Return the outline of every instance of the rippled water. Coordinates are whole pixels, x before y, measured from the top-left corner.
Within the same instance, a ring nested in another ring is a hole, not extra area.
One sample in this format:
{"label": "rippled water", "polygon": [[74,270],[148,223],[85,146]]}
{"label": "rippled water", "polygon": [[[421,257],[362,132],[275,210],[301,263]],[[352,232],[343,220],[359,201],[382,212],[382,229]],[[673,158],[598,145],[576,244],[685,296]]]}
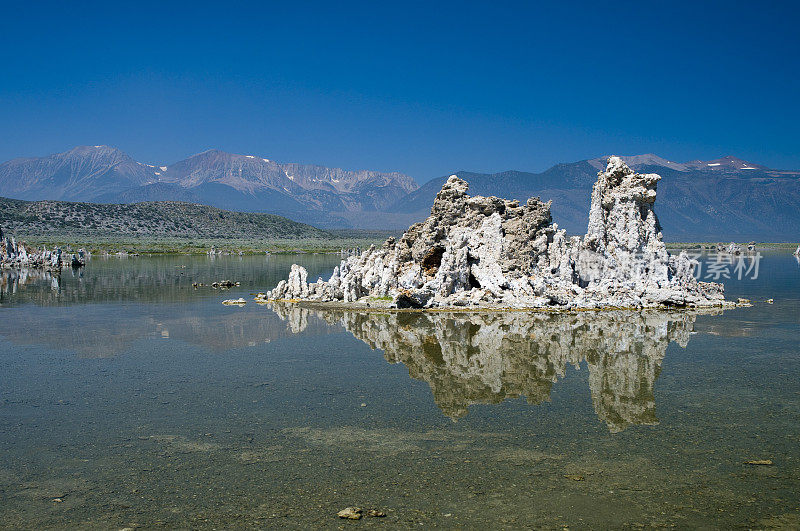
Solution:
{"label": "rippled water", "polygon": [[[800,267],[789,253],[773,253],[762,260],[758,280],[727,281],[728,297],[751,297],[755,306],[718,312],[458,313],[335,312],[281,305],[226,307],[219,302],[272,288],[295,261],[307,266],[311,277],[329,274],[339,257],[321,255],[202,258],[174,257],[92,260],[84,270],[57,279],[32,273],[0,276],[0,526],[8,528],[237,527],[338,527],[337,511],[348,506],[385,510],[387,518],[365,518],[355,525],[470,527],[800,527]],[[227,279],[242,285],[225,291],[191,285]],[[772,465],[748,465],[752,460],[770,460]]]}

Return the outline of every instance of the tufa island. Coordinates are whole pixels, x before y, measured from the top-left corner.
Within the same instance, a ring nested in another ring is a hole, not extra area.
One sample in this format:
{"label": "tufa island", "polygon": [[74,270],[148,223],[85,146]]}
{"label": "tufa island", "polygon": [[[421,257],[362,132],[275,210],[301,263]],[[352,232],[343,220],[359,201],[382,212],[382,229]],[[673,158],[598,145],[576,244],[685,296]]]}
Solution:
{"label": "tufa island", "polygon": [[5,236],[0,227],[0,269],[6,270],[13,269],[42,269],[46,271],[58,273],[65,267],[81,268],[86,264],[87,253],[81,249],[77,253],[64,256],[60,247],[52,250],[43,248],[39,250],[29,246],[24,242],[18,240],[13,236]]}
{"label": "tufa island", "polygon": [[429,218],[410,227],[400,239],[390,238],[380,247],[372,247],[359,255],[345,258],[329,279],[308,283],[306,268],[293,264],[288,280],[282,280],[265,298],[271,300],[305,301],[352,307],[415,308],[499,308],[530,309],[672,308],[726,306],[722,284],[697,281],[693,273],[696,265],[684,251],[676,256],[668,254],[654,208],[659,174],[637,174],[618,157],[611,156],[593,186],[587,235],[570,237],[551,220],[550,203],[533,197],[524,204],[495,197],[468,196],[468,183],[452,175],[435,198]]}

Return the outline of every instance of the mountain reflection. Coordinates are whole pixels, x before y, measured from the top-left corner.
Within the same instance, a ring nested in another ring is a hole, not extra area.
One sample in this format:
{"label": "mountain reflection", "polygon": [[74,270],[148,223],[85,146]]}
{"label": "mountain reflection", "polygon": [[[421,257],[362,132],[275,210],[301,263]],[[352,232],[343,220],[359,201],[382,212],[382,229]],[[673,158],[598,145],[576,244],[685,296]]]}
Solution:
{"label": "mountain reflection", "polygon": [[[91,259],[84,269],[63,269],[60,275],[30,268],[16,270],[0,269],[0,305],[9,306],[31,303],[41,306],[60,306],[123,302],[164,303],[181,303],[194,302],[205,296],[215,296],[221,293],[210,288],[212,282],[227,279],[241,282],[242,287],[264,290],[275,285],[286,273],[295,258],[291,256],[272,255],[219,257],[167,255],[165,256],[130,258],[126,259],[97,257]],[[304,258],[311,275],[328,275],[339,262],[339,257],[331,255],[309,255]],[[205,289],[193,290],[194,282],[205,284]]]}
{"label": "mountain reflection", "polygon": [[428,382],[436,403],[446,416],[456,419],[466,416],[470,404],[495,404],[511,398],[525,397],[530,404],[538,404],[549,399],[553,384],[564,377],[568,366],[578,367],[585,360],[589,371],[589,383],[594,410],[612,432],[623,431],[628,425],[656,425],[654,388],[668,344],[673,341],[685,348],[697,314],[684,312],[583,312],[571,314],[510,312],[506,313],[387,313],[309,309],[292,305],[274,304],[273,309],[296,332],[303,331],[312,315],[331,324],[337,323],[373,349],[381,349],[389,363],[402,363],[408,368],[410,376]]}
{"label": "mountain reflection", "polygon": [[[193,289],[192,282],[208,283],[221,279],[241,280],[243,286],[235,296],[248,296],[250,289],[273,285],[286,274],[288,258],[272,257],[267,261],[262,257],[231,258],[211,261],[204,257],[173,256],[133,260],[95,259],[86,268],[78,270],[65,269],[59,275],[35,269],[0,270],[0,339],[19,345],[33,345],[77,352],[80,357],[99,358],[116,356],[126,352],[141,340],[180,341],[215,352],[260,345],[293,334],[279,318],[258,308],[227,308],[219,303],[229,292],[209,288]],[[309,331],[315,334],[330,333],[326,324]],[[322,269],[337,257],[317,261]]]}

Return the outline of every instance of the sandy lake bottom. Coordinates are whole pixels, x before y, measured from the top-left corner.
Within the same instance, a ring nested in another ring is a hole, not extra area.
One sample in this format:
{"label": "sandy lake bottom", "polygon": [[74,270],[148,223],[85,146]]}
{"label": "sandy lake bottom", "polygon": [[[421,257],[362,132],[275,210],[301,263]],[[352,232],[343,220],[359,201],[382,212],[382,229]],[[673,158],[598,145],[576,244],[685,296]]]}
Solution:
{"label": "sandy lake bottom", "polygon": [[[0,299],[0,528],[223,528],[391,526],[582,528],[637,527],[800,528],[800,264],[787,252],[765,253],[757,279],[725,279],[727,296],[752,298],[754,305],[711,315],[626,313],[580,316],[503,315],[437,316],[308,311],[257,305],[223,307],[221,299],[244,297],[273,287],[295,261],[309,268],[309,277],[330,274],[339,257],[319,255],[205,258],[181,256],[93,259],[82,272],[64,271],[60,280],[37,274],[2,275]],[[339,520],[335,513],[351,505],[365,510],[360,521]],[[242,283],[227,291],[191,285],[227,279]],[[386,512],[383,518],[365,516],[368,508]]]}

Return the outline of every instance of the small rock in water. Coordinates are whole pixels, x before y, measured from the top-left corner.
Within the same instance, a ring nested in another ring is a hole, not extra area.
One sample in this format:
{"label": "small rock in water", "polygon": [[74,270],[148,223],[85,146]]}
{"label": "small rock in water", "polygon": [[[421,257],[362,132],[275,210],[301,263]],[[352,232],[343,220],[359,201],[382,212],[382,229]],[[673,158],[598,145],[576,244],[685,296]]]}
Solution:
{"label": "small rock in water", "polygon": [[367,516],[372,517],[377,517],[379,518],[386,517],[386,513],[382,511],[375,509],[371,509],[367,511]]}
{"label": "small rock in water", "polygon": [[575,474],[565,474],[564,477],[571,480],[576,481],[584,481],[585,477],[581,475]]}
{"label": "small rock in water", "polygon": [[357,507],[348,507],[336,513],[338,517],[344,519],[358,520],[362,518],[362,510]]}
{"label": "small rock in water", "polygon": [[770,459],[765,459],[761,460],[753,460],[745,461],[745,464],[749,465],[760,466],[769,466],[773,465],[773,461]]}
{"label": "small rock in water", "polygon": [[744,298],[738,298],[737,301],[737,305],[751,305],[751,303],[750,299]]}
{"label": "small rock in water", "polygon": [[245,305],[247,301],[243,298],[238,298],[240,299],[232,299],[224,300],[221,304],[228,305]]}

